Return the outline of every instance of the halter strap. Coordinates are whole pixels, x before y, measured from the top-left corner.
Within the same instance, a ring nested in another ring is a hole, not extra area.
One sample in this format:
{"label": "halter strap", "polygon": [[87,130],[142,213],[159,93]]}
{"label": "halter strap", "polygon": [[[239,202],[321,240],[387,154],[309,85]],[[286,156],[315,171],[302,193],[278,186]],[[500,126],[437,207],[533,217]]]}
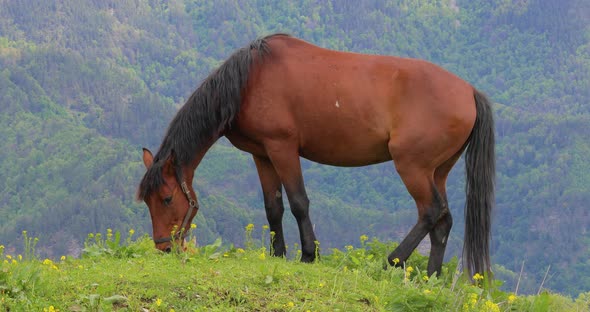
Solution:
{"label": "halter strap", "polygon": [[188,235],[188,231],[185,231],[194,209],[198,210],[198,204],[196,200],[192,198],[188,186],[184,180],[181,184],[181,188],[187,199],[189,203],[189,207],[185,216],[182,224],[178,231],[170,237],[165,237],[153,240],[157,244],[167,242],[178,239],[184,239]]}

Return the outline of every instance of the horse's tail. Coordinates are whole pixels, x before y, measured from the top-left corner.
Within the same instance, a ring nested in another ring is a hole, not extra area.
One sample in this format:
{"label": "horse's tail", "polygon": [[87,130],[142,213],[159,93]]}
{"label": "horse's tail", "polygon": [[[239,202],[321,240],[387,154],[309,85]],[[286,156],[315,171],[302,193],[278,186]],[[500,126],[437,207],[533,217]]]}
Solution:
{"label": "horse's tail", "polygon": [[474,96],[476,107],[476,120],[470,136],[465,158],[466,176],[465,234],[463,252],[464,269],[472,276],[476,273],[485,274],[491,272],[490,254],[489,250],[491,226],[491,215],[494,202],[495,172],[495,144],[493,115],[490,102],[485,95],[474,89]]}

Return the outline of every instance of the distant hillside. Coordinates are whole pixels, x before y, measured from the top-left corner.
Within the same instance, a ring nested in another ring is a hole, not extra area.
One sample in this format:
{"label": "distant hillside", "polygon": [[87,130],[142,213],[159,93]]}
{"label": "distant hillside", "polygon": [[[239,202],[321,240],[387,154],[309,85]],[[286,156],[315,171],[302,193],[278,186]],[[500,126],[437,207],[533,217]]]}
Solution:
{"label": "distant hillside", "polygon": [[[546,288],[573,295],[590,289],[590,214],[590,87],[590,2],[584,0],[508,1],[459,0],[415,1],[277,1],[271,6],[265,1],[206,1],[0,0],[0,138],[0,242],[10,250],[18,249],[22,229],[41,238],[37,249],[44,255],[79,254],[83,242],[78,238],[109,228],[151,233],[151,225],[147,208],[133,199],[142,172],[141,146],[157,149],[170,118],[203,78],[234,50],[261,35],[284,31],[324,47],[357,52],[415,57],[432,61],[452,71],[487,93],[495,102],[498,165],[497,208],[494,214],[492,252],[499,276],[506,280],[505,289],[513,289],[524,261],[520,291],[535,292],[550,265]],[[390,163],[362,168],[334,168],[303,161],[304,173],[311,201],[311,215],[324,250],[356,243],[362,233],[384,240],[400,240],[416,221],[415,207]],[[209,243],[219,236],[241,245],[243,225],[266,223],[258,181],[251,158],[223,140],[215,146],[198,169],[194,183],[202,206],[197,219],[199,243]],[[462,208],[464,202],[463,165],[458,164],[449,181],[449,200],[455,223],[446,256],[460,255],[463,235]],[[297,230],[292,216],[285,214],[288,243],[298,242]]]}

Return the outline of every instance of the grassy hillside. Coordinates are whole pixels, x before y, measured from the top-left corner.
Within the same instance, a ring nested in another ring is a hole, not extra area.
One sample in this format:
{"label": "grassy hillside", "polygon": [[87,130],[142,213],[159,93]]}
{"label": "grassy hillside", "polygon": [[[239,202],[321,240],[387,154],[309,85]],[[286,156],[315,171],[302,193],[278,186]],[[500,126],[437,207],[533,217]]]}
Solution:
{"label": "grassy hillside", "polygon": [[475,284],[468,283],[456,270],[456,259],[445,265],[439,278],[425,276],[426,259],[414,253],[406,267],[383,270],[383,262],[378,255],[391,246],[361,235],[359,249],[348,245],[342,250],[335,249],[315,264],[304,264],[295,260],[300,252],[296,246],[290,251],[290,260],[268,257],[268,247],[262,245],[254,236],[268,236],[268,230],[248,225],[245,230],[246,245],[242,248],[222,244],[221,240],[203,247],[189,247],[185,253],[162,254],[153,250],[150,238],[145,236],[135,240],[131,231],[123,241],[119,232],[93,233],[86,239],[83,257],[79,260],[66,255],[57,260],[35,258],[35,245],[38,241],[25,235],[25,255],[9,254],[0,246],[0,310],[5,311],[197,311],[201,310],[214,311],[491,311],[587,311],[590,307],[590,293],[580,294],[575,300],[544,291],[534,296],[521,296],[497,290],[495,286],[489,287],[485,277],[475,276]]}

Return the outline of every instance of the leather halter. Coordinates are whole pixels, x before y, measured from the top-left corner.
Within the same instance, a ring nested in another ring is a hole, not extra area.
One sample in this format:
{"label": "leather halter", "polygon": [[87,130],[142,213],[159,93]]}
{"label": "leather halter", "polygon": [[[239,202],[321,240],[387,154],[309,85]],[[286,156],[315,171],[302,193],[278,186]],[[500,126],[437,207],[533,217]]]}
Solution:
{"label": "leather halter", "polygon": [[184,239],[188,235],[188,231],[185,230],[188,224],[194,209],[198,210],[198,204],[196,200],[192,198],[191,194],[185,181],[184,180],[181,184],[182,191],[185,195],[189,203],[189,207],[183,221],[182,225],[176,233],[169,237],[165,237],[153,240],[157,244],[161,243],[168,242],[179,239]]}

